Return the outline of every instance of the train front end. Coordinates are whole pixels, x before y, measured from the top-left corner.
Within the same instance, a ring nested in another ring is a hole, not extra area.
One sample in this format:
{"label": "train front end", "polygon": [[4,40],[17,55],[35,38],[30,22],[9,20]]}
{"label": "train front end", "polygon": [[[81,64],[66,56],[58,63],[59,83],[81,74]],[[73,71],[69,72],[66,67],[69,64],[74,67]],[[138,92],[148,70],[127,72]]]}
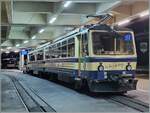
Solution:
{"label": "train front end", "polygon": [[126,92],[130,90],[135,90],[136,88],[137,81],[135,78],[136,63],[137,57],[136,52],[134,35],[132,31],[116,31],[116,34],[105,31],[93,30],[90,33],[90,37],[89,42],[92,42],[89,44],[91,48],[92,47],[90,51],[90,57],[87,58],[88,63],[86,63],[86,70],[88,70],[88,79],[89,77],[88,83],[89,87],[92,92]]}

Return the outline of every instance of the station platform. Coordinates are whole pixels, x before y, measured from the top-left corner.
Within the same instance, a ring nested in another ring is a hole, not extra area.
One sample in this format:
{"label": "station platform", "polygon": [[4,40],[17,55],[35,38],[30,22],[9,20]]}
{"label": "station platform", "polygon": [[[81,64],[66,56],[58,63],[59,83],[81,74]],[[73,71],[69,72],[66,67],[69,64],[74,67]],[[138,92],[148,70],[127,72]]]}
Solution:
{"label": "station platform", "polygon": [[[38,112],[37,106],[33,105],[34,104],[30,105],[30,110],[28,108],[29,106],[26,106],[20,94],[18,94],[18,91],[14,85],[15,81],[14,83],[11,78],[15,77],[16,79],[32,97],[33,99],[37,100],[37,101],[43,109],[50,110],[48,111],[53,110],[57,112],[137,112],[138,110],[112,100],[106,96],[104,95],[99,95],[95,97],[77,91],[53,82],[40,78],[26,74],[24,74],[20,71],[16,70],[4,70],[0,72],[0,79],[2,90],[1,88],[2,96],[1,94],[2,102],[2,112],[25,112],[31,110],[35,110]],[[143,102],[149,104],[148,85],[147,85],[149,80],[147,79],[141,78],[137,78],[139,81],[137,90],[133,91],[130,91],[127,93],[125,95],[135,99],[140,100],[140,102]],[[30,99],[28,99],[30,104],[32,103]]]}
{"label": "station platform", "polygon": [[137,89],[137,90],[145,92],[149,92],[149,82],[150,84],[149,79],[149,75],[147,74],[142,74],[140,75],[139,75],[135,78],[138,80]]}

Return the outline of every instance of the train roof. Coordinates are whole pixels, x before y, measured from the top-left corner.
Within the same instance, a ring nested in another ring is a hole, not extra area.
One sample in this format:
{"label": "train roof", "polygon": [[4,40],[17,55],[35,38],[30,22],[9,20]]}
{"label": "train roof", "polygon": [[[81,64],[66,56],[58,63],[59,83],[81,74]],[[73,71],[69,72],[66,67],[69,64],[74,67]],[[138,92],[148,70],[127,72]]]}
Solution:
{"label": "train roof", "polygon": [[66,35],[60,37],[54,40],[53,42],[56,42],[63,39],[68,37],[72,35],[74,35],[80,33],[84,33],[88,31],[89,30],[105,30],[109,32],[114,31],[112,30],[119,31],[133,31],[131,29],[125,28],[116,27],[112,28],[113,27],[105,24],[92,24],[90,25],[86,25],[80,28],[78,28],[75,30],[66,34]]}

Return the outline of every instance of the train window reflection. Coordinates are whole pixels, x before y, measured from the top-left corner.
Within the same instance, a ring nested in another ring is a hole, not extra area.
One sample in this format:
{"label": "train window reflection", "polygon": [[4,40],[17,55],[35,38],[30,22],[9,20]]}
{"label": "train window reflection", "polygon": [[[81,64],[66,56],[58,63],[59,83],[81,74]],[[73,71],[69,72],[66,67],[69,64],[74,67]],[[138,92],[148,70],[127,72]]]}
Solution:
{"label": "train window reflection", "polygon": [[118,54],[132,54],[134,53],[132,35],[130,34],[131,35],[126,35],[123,33],[119,34],[122,36],[118,38],[114,37],[114,35],[110,33],[106,32],[94,32],[92,33],[93,47],[93,53],[97,55],[103,54],[105,55],[114,54],[118,55],[116,54],[120,55]]}

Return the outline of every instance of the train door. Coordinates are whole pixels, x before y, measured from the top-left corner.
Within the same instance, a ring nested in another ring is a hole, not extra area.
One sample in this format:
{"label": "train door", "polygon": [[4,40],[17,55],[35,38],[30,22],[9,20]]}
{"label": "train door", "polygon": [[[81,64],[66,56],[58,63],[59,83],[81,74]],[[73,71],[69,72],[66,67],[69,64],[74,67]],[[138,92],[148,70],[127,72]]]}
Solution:
{"label": "train door", "polygon": [[82,37],[80,33],[78,36],[77,34],[77,38],[76,49],[76,54],[78,59],[77,70],[78,68],[77,78],[80,78],[81,74],[80,76],[81,72],[81,37]]}
{"label": "train door", "polygon": [[[81,77],[84,73],[85,71],[83,70],[86,70],[86,61],[85,57],[88,56],[88,48],[87,50],[88,46],[87,34],[81,34],[77,36],[78,43],[77,46],[78,50],[77,48],[78,52],[77,54],[78,60],[78,75],[75,80],[75,88],[77,89],[81,89],[81,88],[83,85],[82,77]],[[82,74],[81,76],[81,72],[82,70]]]}
{"label": "train door", "polygon": [[87,33],[83,33],[85,34],[81,34],[77,36],[78,43],[77,48],[78,46],[78,55],[77,53],[78,61],[78,77],[82,76],[81,75],[81,69],[82,71],[86,70],[86,57],[89,55],[88,50],[88,40]]}
{"label": "train door", "polygon": [[82,53],[81,51],[82,55],[83,63],[83,70],[85,73],[86,69],[87,66],[85,65],[87,65],[86,58],[89,54],[88,51],[88,40],[87,33],[83,34],[82,33],[82,38],[81,45],[82,45],[81,49]]}

